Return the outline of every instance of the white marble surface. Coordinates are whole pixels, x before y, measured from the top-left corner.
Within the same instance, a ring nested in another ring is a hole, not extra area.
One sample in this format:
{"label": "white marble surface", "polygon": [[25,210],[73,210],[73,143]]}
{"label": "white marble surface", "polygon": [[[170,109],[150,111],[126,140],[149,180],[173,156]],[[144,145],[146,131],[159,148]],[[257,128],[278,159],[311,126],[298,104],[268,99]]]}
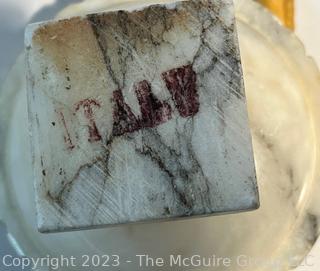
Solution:
{"label": "white marble surface", "polygon": [[[278,152],[270,152],[267,148],[268,144],[260,144],[260,136],[254,136],[255,148],[258,164],[257,171],[261,197],[261,208],[256,212],[178,222],[131,226],[97,230],[44,235],[37,232],[35,222],[34,192],[32,188],[32,168],[30,159],[26,117],[26,107],[23,57],[19,59],[11,73],[4,88],[5,92],[16,95],[14,99],[9,95],[1,95],[0,124],[9,122],[9,129],[5,135],[6,155],[5,165],[6,173],[6,194],[10,207],[4,210],[6,222],[12,235],[15,239],[15,245],[27,255],[36,257],[49,255],[56,256],[63,254],[67,256],[89,254],[118,253],[123,257],[131,257],[137,253],[148,252],[153,255],[166,257],[170,253],[186,255],[195,254],[207,255],[214,254],[234,257],[241,253],[266,262],[279,261],[281,265],[277,270],[288,270],[288,261],[298,265],[303,257],[311,248],[317,235],[314,214],[318,214],[316,205],[312,207],[312,215],[308,215],[310,199],[315,195],[318,188],[317,163],[314,155],[317,150],[317,138],[313,126],[320,122],[319,108],[312,108],[313,102],[319,102],[319,73],[314,69],[314,65],[305,55],[301,45],[291,33],[278,26],[267,13],[263,12],[249,1],[240,1],[237,12],[241,49],[245,69],[246,87],[249,102],[250,118],[254,117],[255,121],[251,124],[257,135],[265,131],[280,148]],[[77,12],[85,13],[86,10],[105,9],[108,4],[104,0],[95,2],[96,6],[92,6],[92,0],[88,0],[81,5],[73,7],[61,13],[68,16]],[[293,189],[285,173],[290,164],[296,171],[295,185]],[[122,266],[122,270],[159,270],[157,269],[141,269],[134,264]],[[288,96],[294,96],[299,101],[283,107]],[[241,270],[254,271],[263,266],[254,264]],[[263,74],[274,70],[278,71],[262,81]],[[236,265],[229,268],[215,268],[215,270],[240,270]],[[12,108],[12,115],[2,122],[7,110]],[[286,199],[294,190],[296,195],[289,200]],[[262,270],[275,271],[269,265]],[[296,144],[296,139],[307,144]],[[287,76],[283,77],[282,68],[286,71]],[[288,81],[293,83],[288,91]],[[267,60],[263,66],[260,60]],[[285,155],[289,148],[291,155]],[[166,266],[163,270],[173,270]],[[294,156],[292,150],[300,155]],[[275,172],[270,177],[268,172]],[[303,128],[295,123],[303,124]],[[288,125],[278,125],[284,122]],[[104,270],[102,267],[94,270]],[[204,268],[194,268],[199,271]]]}
{"label": "white marble surface", "polygon": [[320,2],[317,0],[295,0],[295,19],[296,27],[295,31],[298,36],[303,42],[306,49],[307,55],[308,55],[314,58],[320,68],[320,36],[316,34],[318,32],[320,21],[319,15],[320,9]]}
{"label": "white marble surface", "polygon": [[86,228],[125,223],[199,216],[256,209],[259,203],[249,125],[232,1],[188,1],[165,6],[157,5],[133,12],[116,12],[71,19],[49,24],[31,25],[26,31],[26,46],[28,69],[28,91],[31,128],[34,153],[39,229],[44,232]]}
{"label": "white marble surface", "polygon": [[[316,34],[318,31],[320,23],[320,19],[319,15],[320,11],[320,2],[316,0],[295,0],[295,12],[296,10],[295,19],[296,27],[295,32],[300,39],[303,43],[306,49],[306,54],[314,59],[320,68],[320,36]],[[320,270],[320,240],[318,237],[318,240],[310,252],[306,257],[302,263],[302,265],[297,268],[297,271],[316,271]],[[314,204],[313,205],[319,207],[312,207],[313,211],[316,215],[316,216],[320,217],[320,198],[319,196],[315,196],[313,200]],[[315,189],[314,194],[319,195],[320,191],[320,186],[317,186],[316,191]]]}

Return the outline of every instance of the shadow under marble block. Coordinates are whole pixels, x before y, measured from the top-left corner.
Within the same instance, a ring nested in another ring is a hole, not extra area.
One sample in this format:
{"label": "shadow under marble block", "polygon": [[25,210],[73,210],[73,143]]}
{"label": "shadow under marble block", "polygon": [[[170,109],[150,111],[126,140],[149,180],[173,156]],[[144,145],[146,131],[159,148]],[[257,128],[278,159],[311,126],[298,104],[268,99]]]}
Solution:
{"label": "shadow under marble block", "polygon": [[153,5],[134,11],[120,11],[89,15],[65,20],[30,25],[26,31],[26,49],[28,73],[28,101],[36,187],[39,231],[46,232],[72,230],[135,222],[203,216],[256,209],[259,204],[251,140],[232,0],[195,0],[166,5]]}

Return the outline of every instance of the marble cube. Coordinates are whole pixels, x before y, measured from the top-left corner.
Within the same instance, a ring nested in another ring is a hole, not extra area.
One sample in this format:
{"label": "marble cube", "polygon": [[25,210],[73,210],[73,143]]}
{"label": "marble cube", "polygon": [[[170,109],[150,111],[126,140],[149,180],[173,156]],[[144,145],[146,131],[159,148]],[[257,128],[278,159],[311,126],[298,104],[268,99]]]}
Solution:
{"label": "marble cube", "polygon": [[54,232],[128,223],[203,216],[257,209],[259,203],[252,147],[232,0],[194,0],[165,5],[151,5],[138,10],[106,12],[63,20],[30,25],[26,30],[26,54],[28,89],[28,105],[34,165],[38,226],[40,232]]}

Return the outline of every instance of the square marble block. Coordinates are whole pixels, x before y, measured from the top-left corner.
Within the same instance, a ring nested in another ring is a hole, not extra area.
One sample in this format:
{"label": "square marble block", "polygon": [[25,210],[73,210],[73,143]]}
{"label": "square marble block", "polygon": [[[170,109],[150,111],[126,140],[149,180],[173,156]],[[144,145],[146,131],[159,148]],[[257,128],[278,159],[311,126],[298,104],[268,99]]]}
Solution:
{"label": "square marble block", "polygon": [[38,227],[41,232],[63,231],[135,222],[212,215],[225,212],[233,212],[257,209],[259,204],[251,139],[248,119],[232,0],[195,0],[166,5],[153,5],[134,11],[120,11],[89,15],[65,20],[29,25],[26,31],[26,49],[28,77],[28,99],[35,177],[36,198],[38,214]]}

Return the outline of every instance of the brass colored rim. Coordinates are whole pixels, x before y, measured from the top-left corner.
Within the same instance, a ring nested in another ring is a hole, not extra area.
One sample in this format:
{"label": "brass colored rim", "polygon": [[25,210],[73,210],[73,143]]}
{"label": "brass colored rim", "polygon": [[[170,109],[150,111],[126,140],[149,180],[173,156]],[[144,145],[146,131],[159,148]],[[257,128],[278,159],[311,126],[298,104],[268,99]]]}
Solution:
{"label": "brass colored rim", "polygon": [[295,25],[294,22],[294,0],[258,0],[259,2],[271,10],[283,23],[288,28],[293,30]]}

